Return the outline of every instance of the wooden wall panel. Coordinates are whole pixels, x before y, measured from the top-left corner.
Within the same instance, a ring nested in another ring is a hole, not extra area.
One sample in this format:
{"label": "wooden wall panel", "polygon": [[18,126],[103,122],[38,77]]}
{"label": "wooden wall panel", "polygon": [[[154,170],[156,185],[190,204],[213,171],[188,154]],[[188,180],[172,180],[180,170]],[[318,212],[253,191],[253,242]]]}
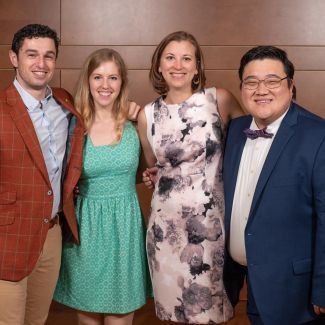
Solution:
{"label": "wooden wall panel", "polygon": [[152,101],[159,96],[153,89],[150,83],[149,82],[148,77],[149,71],[147,70],[131,70],[130,72],[129,70],[130,92],[130,98],[138,102],[142,106]]}
{"label": "wooden wall panel", "polygon": [[72,94],[74,94],[75,86],[78,79],[79,73],[81,71],[77,70],[63,69],[65,70],[61,70],[61,87],[65,88],[67,90]]}
{"label": "wooden wall panel", "polygon": [[8,69],[12,67],[10,62],[8,54],[11,47],[8,45],[0,45],[0,69]]}
{"label": "wooden wall panel", "polygon": [[296,75],[295,82],[297,90],[297,103],[303,106],[309,110],[322,117],[325,118],[325,106],[324,108],[325,92],[324,90],[325,86],[325,71],[298,71]]}
{"label": "wooden wall panel", "polygon": [[304,46],[294,46],[290,47],[284,46],[280,48],[282,48],[286,51],[290,59],[294,64],[296,70],[309,70],[316,71],[325,70],[325,46],[314,46],[310,47]]}
{"label": "wooden wall panel", "polygon": [[15,74],[13,69],[7,70],[2,69],[1,71],[0,69],[0,89],[4,89],[5,88],[11,83],[13,79]]}
{"label": "wooden wall panel", "polygon": [[111,48],[119,52],[123,58],[127,65],[129,69],[147,69],[150,67],[151,57],[155,48],[154,46],[111,46],[108,45],[104,46],[60,46],[60,52],[57,64],[58,68],[66,69],[77,68],[81,68],[84,62],[88,55],[97,50],[106,47]]}
{"label": "wooden wall panel", "polygon": [[137,184],[137,189],[139,200],[141,203],[141,208],[144,218],[147,225],[150,213],[150,203],[152,194],[152,190],[149,190],[143,183],[141,184]]}
{"label": "wooden wall panel", "polygon": [[[225,69],[238,70],[240,64],[240,60],[243,54],[253,47],[251,46],[202,46],[203,54],[204,52],[205,65],[207,69]],[[311,47],[305,46],[281,46],[281,48],[287,52],[289,58],[294,64],[296,70],[325,70],[325,46],[315,46]],[[271,42],[269,45],[274,45]]]}
{"label": "wooden wall panel", "polygon": [[325,12],[325,2],[321,0],[289,0],[285,1],[279,0],[268,1],[254,0],[203,0],[163,0],[159,1],[141,0],[134,2],[127,0],[112,1],[102,0],[62,0],[62,44],[76,45],[85,44],[99,45],[103,44],[124,45],[150,45],[155,44],[168,33],[180,29],[188,30],[196,35],[201,44],[207,45],[260,44],[269,43],[283,45],[292,45],[303,44],[314,45],[325,44],[325,28],[321,12]]}
{"label": "wooden wall panel", "polygon": [[26,24],[33,23],[38,23],[50,25],[53,28],[59,33],[60,31],[60,0],[47,0],[43,1],[39,0],[30,0],[26,1],[22,0],[0,0],[0,44],[11,44],[14,32],[15,32]]}

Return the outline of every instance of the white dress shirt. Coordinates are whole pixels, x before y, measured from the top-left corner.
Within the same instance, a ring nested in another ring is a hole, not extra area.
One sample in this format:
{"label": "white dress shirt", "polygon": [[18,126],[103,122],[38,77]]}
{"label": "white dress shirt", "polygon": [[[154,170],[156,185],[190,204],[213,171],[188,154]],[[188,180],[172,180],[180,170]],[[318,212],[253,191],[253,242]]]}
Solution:
{"label": "white dress shirt", "polygon": [[[283,119],[287,111],[283,115],[267,127],[267,131],[274,134],[272,138],[264,138],[260,137],[254,140],[247,138],[242,154],[236,183],[231,216],[230,235],[229,248],[230,254],[234,261],[242,265],[247,266],[245,243],[245,229],[250,212],[252,202],[258,180],[265,161],[272,143]],[[258,128],[253,118],[249,129],[257,130]]]}

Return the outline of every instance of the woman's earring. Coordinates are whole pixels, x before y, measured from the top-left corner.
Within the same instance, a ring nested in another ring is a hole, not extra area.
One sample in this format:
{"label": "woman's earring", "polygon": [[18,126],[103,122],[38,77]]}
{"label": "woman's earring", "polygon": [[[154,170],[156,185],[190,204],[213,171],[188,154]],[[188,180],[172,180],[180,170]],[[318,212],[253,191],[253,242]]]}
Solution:
{"label": "woman's earring", "polygon": [[198,85],[200,83],[200,79],[198,74],[196,74],[192,80],[193,85]]}

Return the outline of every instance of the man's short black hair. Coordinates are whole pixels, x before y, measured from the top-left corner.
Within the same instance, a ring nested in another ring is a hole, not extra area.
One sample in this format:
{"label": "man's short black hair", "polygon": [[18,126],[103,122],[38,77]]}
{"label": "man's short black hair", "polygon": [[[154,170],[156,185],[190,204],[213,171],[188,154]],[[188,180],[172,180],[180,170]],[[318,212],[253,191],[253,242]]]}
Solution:
{"label": "man's short black hair", "polygon": [[246,53],[245,53],[240,62],[239,75],[240,80],[242,81],[243,72],[246,65],[250,62],[254,60],[272,59],[280,61],[283,63],[285,72],[289,79],[293,79],[294,75],[294,67],[293,63],[289,60],[285,51],[279,48],[272,46],[258,46],[251,49]]}
{"label": "man's short black hair", "polygon": [[[283,50],[274,46],[258,46],[251,49],[243,55],[240,62],[240,66],[238,71],[240,80],[242,83],[243,73],[246,65],[252,61],[257,60],[270,59],[277,60],[283,63],[285,72],[288,79],[288,86],[291,86],[294,75],[295,69],[293,64],[288,58],[287,53]],[[297,98],[296,97],[296,89],[294,85],[293,90],[293,99]]]}

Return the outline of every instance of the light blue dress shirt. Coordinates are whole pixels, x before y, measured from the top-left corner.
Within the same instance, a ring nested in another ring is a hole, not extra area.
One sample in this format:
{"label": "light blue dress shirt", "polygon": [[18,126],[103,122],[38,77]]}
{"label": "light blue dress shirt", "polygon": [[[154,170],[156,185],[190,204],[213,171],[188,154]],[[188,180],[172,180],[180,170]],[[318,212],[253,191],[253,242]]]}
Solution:
{"label": "light blue dress shirt", "polygon": [[48,85],[45,98],[40,101],[35,98],[24,89],[22,87],[16,79],[14,81],[14,85],[19,93],[26,107],[35,129],[41,148],[47,169],[52,189],[53,197],[52,217],[54,217],[61,208],[61,183],[63,162],[66,149],[70,112],[57,103],[52,94],[51,88]]}

